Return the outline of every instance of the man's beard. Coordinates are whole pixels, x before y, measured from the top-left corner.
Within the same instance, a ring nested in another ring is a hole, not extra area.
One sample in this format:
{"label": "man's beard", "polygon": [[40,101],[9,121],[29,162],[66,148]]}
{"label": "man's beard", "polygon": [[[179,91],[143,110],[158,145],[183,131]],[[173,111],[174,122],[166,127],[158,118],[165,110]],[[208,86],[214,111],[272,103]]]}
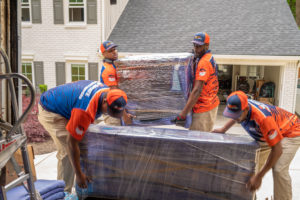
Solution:
{"label": "man's beard", "polygon": [[201,51],[198,55],[198,53],[195,53],[195,57],[200,58],[205,54],[206,50]]}

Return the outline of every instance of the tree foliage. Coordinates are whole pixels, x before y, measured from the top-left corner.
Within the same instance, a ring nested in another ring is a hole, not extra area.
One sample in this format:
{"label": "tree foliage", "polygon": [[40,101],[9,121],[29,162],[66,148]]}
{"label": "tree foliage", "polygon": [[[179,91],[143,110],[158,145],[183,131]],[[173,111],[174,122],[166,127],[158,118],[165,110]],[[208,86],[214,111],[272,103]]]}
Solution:
{"label": "tree foliage", "polygon": [[296,0],[287,0],[288,3],[290,7],[292,13],[295,19],[296,17]]}

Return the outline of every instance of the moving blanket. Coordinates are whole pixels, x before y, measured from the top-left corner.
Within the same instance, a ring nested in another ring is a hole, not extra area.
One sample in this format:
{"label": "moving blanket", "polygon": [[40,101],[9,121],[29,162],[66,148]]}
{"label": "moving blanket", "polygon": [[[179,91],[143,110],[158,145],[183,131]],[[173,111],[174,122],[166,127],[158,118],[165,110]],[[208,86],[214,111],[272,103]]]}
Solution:
{"label": "moving blanket", "polygon": [[133,122],[136,125],[150,125],[171,124],[171,122],[184,107],[186,103],[190,89],[191,83],[189,63],[192,54],[184,53],[180,54],[163,54],[149,55],[131,56],[121,59],[115,63],[117,67],[117,72],[119,79],[119,87],[127,93],[128,97],[128,103],[127,107],[129,112],[137,116]]}
{"label": "moving blanket", "polygon": [[245,189],[245,185],[255,168],[256,155],[259,148],[258,144],[247,136],[236,136],[181,130],[144,127],[101,127],[98,125],[91,125],[80,145],[81,155],[81,166],[85,174],[91,177],[93,182],[89,184],[87,189],[83,190],[77,187],[76,188],[79,199],[87,196],[100,198],[150,200],[157,200],[168,199],[177,200],[187,199],[191,200],[196,199],[218,200],[229,199],[249,200],[253,198],[253,194],[249,192]]}
{"label": "moving blanket", "polygon": [[[64,181],[58,180],[38,180],[34,182],[35,188],[40,194],[40,195],[43,199],[50,200],[63,199],[65,195],[64,193],[64,189],[65,185]],[[6,195],[8,200],[29,200],[30,198],[27,192],[24,187],[23,185],[16,187],[8,191]]]}

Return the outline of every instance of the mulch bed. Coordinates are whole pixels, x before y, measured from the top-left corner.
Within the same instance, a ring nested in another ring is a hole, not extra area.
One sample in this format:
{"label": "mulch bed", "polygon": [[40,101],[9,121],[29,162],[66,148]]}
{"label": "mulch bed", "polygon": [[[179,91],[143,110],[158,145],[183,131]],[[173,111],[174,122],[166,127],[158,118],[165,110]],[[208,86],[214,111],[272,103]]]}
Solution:
{"label": "mulch bed", "polygon": [[[28,138],[28,142],[44,142],[50,139],[51,138],[49,134],[38,121],[38,104],[40,97],[40,95],[38,94],[36,95],[35,104],[32,109],[27,116],[24,122],[23,123],[23,128]],[[23,103],[22,107],[23,113],[27,107],[30,101],[30,96],[23,95],[22,97],[22,101]]]}

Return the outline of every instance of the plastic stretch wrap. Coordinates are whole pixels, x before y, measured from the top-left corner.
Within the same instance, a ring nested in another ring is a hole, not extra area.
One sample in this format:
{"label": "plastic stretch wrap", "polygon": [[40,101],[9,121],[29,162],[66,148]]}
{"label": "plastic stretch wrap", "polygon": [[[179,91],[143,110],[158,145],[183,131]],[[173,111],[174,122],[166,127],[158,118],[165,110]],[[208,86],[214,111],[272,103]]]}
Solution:
{"label": "plastic stretch wrap", "polygon": [[259,148],[258,144],[248,137],[225,135],[182,130],[139,127],[101,127],[98,125],[91,125],[80,145],[81,155],[81,166],[85,174],[91,177],[93,181],[88,185],[88,189],[83,190],[77,187],[75,187],[80,198],[85,196],[118,199],[138,199],[157,200],[168,199],[177,200],[187,199],[191,200],[196,199],[218,200],[229,199],[249,200],[253,198],[253,194],[246,190],[245,185],[254,171],[256,165],[255,161],[257,151]]}
{"label": "plastic stretch wrap", "polygon": [[128,103],[127,107],[130,113],[134,114],[137,118],[134,119],[133,124],[138,125],[157,124],[171,124],[171,120],[175,118],[181,111],[184,107],[190,90],[190,69],[188,65],[192,54],[157,54],[159,55],[133,56],[121,59],[115,63],[117,67],[117,71],[119,79],[119,87],[127,93],[128,97]]}

